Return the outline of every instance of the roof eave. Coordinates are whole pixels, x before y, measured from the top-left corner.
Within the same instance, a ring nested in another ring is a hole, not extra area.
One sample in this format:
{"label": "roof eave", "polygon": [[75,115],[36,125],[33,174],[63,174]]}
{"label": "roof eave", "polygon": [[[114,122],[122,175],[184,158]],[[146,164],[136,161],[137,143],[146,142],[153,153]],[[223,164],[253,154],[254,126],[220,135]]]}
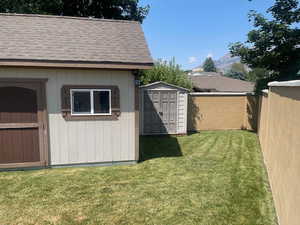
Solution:
{"label": "roof eave", "polygon": [[130,70],[145,70],[150,69],[154,66],[152,62],[147,63],[127,62],[100,62],[78,61],[62,61],[40,60],[6,60],[0,59],[0,67],[30,67],[53,68],[63,68],[94,69],[107,69]]}

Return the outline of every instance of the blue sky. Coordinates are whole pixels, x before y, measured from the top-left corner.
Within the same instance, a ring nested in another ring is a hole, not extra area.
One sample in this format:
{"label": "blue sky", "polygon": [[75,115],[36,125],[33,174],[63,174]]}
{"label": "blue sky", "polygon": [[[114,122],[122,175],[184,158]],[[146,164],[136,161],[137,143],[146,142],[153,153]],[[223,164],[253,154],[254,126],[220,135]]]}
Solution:
{"label": "blue sky", "polygon": [[247,17],[249,11],[253,9],[263,13],[274,4],[274,0],[254,0],[250,2],[247,0],[140,0],[141,5],[149,4],[151,8],[149,14],[143,23],[143,27],[150,49],[152,55],[154,59],[162,58],[163,59],[169,59],[174,56],[177,62],[185,69],[190,69],[200,65],[207,56],[212,56],[216,60],[228,52],[228,44],[238,41],[245,41],[247,32],[253,28]]}

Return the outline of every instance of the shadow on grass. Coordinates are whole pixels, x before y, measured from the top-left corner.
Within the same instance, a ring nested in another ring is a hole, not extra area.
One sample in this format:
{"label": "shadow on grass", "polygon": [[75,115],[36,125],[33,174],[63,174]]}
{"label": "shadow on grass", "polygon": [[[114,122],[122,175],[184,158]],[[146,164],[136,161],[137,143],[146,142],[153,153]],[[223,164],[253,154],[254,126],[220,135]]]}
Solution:
{"label": "shadow on grass", "polygon": [[142,162],[147,160],[156,158],[173,157],[179,157],[183,156],[181,149],[181,148],[176,137],[168,135],[164,135],[166,136],[141,136],[140,139],[140,161]]}

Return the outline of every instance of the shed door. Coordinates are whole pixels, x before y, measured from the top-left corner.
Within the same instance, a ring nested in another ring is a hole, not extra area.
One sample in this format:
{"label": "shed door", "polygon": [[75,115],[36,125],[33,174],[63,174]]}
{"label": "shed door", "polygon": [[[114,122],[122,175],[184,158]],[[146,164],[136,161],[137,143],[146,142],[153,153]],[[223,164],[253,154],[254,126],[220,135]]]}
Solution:
{"label": "shed door", "polygon": [[23,84],[13,85],[9,84],[5,85],[1,84],[0,89],[0,163],[0,167],[9,167],[36,166],[44,165],[43,159],[44,157],[41,153],[41,147],[44,146],[40,137],[43,132],[44,125],[42,115],[40,112],[43,110],[41,91],[40,84]]}
{"label": "shed door", "polygon": [[177,125],[177,91],[169,90],[148,90],[144,92],[144,134],[176,134]]}

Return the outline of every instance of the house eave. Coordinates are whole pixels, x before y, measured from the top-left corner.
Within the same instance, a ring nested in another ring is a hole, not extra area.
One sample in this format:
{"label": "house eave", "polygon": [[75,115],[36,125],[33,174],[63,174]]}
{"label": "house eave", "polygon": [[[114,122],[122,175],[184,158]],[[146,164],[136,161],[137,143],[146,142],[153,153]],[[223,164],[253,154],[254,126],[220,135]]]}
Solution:
{"label": "house eave", "polygon": [[103,69],[126,70],[147,70],[152,68],[154,63],[150,62],[146,63],[128,62],[114,62],[104,61],[100,62],[92,61],[70,61],[48,60],[12,60],[0,59],[0,67],[29,67],[52,68],[62,68],[85,69]]}

